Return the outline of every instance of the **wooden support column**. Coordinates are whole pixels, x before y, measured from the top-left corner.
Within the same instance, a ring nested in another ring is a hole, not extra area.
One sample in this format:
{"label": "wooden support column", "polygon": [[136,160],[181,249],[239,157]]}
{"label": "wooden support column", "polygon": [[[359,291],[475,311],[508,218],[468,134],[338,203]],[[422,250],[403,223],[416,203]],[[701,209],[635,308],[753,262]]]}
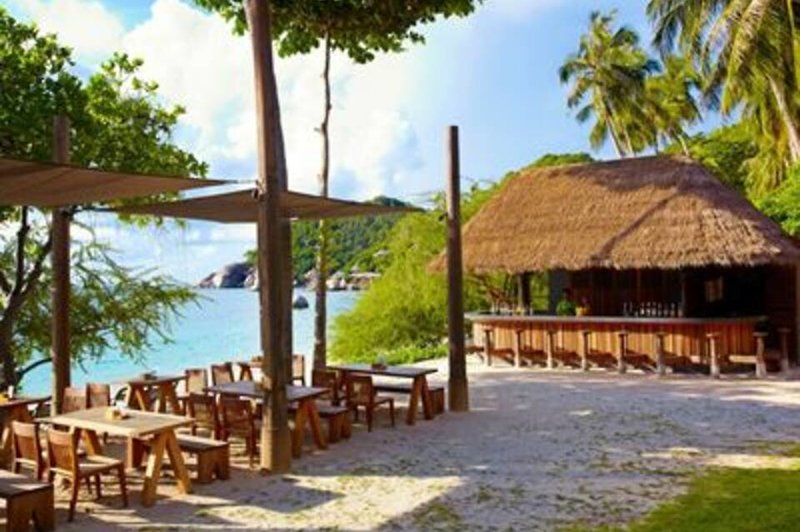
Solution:
{"label": "wooden support column", "polygon": [[755,332],[754,336],[756,343],[756,359],[755,370],[756,378],[762,379],[767,377],[767,369],[765,357],[765,340],[768,334],[764,332]]}
{"label": "wooden support column", "polygon": [[710,369],[710,377],[713,379],[719,379],[721,375],[721,370],[718,355],[718,345],[719,333],[714,332],[706,334],[709,343]]}
{"label": "wooden support column", "polygon": [[780,336],[781,359],[780,360],[781,372],[785,374],[789,372],[790,368],[789,353],[789,336],[791,333],[791,329],[787,328],[779,328],[778,332]]}
{"label": "wooden support column", "polygon": [[545,346],[546,356],[546,365],[547,369],[554,369],[554,364],[555,338],[557,331],[554,329],[548,329],[547,334],[547,341]]}
{"label": "wooden support column", "polygon": [[492,365],[491,355],[492,347],[492,330],[490,327],[486,327],[483,329],[484,339],[484,346],[483,344],[484,352],[484,362],[487,367]]}
{"label": "wooden support column", "polygon": [[258,189],[259,201],[257,227],[260,312],[260,333],[264,395],[263,419],[261,434],[261,469],[275,473],[288,472],[291,464],[291,436],[288,423],[288,407],[286,395],[287,372],[285,366],[288,355],[285,351],[285,334],[280,330],[287,325],[282,317],[285,300],[280,253],[282,239],[281,220],[279,212],[280,191],[279,164],[282,158],[276,136],[279,122],[272,48],[270,12],[268,0],[245,0],[245,9],[250,33],[254,60],[256,111],[258,140]]}
{"label": "wooden support column", "polygon": [[517,274],[517,281],[518,307],[524,312],[530,309],[531,305],[530,280],[530,274],[528,273]]}
{"label": "wooden support column", "polygon": [[618,373],[622,374],[626,373],[627,369],[626,357],[627,349],[628,332],[623,330],[618,332],[619,343],[618,364]]}
{"label": "wooden support column", "polygon": [[663,331],[657,331],[656,334],[656,357],[657,373],[659,377],[666,377],[665,347],[665,341],[666,333]]}
{"label": "wooden support column", "polygon": [[590,347],[590,338],[592,333],[589,329],[581,331],[581,336],[582,340],[581,345],[581,368],[584,372],[589,370],[589,363],[588,358]]}
{"label": "wooden support column", "polygon": [[[71,216],[69,208],[55,208],[52,213],[51,235],[52,241],[51,261],[53,276],[51,293],[52,311],[51,328],[52,335],[51,346],[51,354],[53,370],[52,408],[54,413],[61,413],[62,409],[64,389],[71,385],[70,344],[70,220]],[[54,121],[54,135],[53,142],[54,162],[60,164],[68,164],[70,160],[69,118],[62,116],[57,116]]]}
{"label": "wooden support column", "polygon": [[461,236],[460,193],[460,160],[458,126],[450,126],[447,131],[447,192],[446,197],[447,221],[448,328],[449,348],[449,377],[448,384],[450,411],[469,411],[468,381],[466,367],[463,291],[463,273]]}
{"label": "wooden support column", "polygon": [[514,352],[514,366],[517,368],[521,367],[521,352],[523,344],[523,336],[525,329],[520,328],[515,331],[513,350]]}

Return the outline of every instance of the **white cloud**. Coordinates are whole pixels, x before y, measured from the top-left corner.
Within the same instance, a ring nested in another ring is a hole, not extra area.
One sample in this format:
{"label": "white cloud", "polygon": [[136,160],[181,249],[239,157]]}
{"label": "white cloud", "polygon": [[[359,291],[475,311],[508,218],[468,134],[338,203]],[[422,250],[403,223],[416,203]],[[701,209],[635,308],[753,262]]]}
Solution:
{"label": "white cloud", "polygon": [[112,52],[120,49],[121,40],[125,30],[120,20],[100,2],[96,0],[14,0],[15,4],[47,33],[56,33],[61,42],[73,48],[76,59],[80,62],[92,66],[109,57]]}

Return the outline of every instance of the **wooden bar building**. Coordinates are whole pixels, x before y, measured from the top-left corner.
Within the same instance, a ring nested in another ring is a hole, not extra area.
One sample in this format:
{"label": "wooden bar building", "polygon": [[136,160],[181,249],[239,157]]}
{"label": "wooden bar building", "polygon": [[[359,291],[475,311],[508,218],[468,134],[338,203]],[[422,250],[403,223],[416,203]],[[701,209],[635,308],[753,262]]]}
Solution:
{"label": "wooden bar building", "polygon": [[[800,249],[778,226],[699,163],[680,156],[656,156],[605,162],[529,169],[508,180],[497,193],[463,229],[463,257],[465,270],[478,274],[503,272],[519,276],[519,302],[504,312],[469,314],[476,343],[488,352],[519,364],[527,362],[580,367],[601,366],[655,368],[706,365],[714,375],[739,361],[770,362],[770,354],[776,352],[775,367],[798,361],[798,269]],[[549,298],[534,311],[529,294],[531,272],[547,272]],[[557,300],[565,293],[586,312],[583,316],[555,316]]]}

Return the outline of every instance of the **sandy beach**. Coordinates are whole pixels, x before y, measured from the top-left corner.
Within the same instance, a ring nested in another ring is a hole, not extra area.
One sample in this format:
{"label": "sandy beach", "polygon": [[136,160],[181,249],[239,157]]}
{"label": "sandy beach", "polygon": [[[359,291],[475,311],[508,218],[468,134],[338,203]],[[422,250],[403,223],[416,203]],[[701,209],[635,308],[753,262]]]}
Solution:
{"label": "sandy beach", "polygon": [[[682,492],[691,473],[717,465],[744,467],[797,467],[795,461],[778,455],[800,437],[797,414],[800,410],[800,381],[773,378],[764,382],[742,377],[714,381],[701,377],[670,377],[662,380],[650,375],[516,369],[507,367],[486,368],[471,359],[470,368],[472,413],[447,414],[411,427],[404,424],[401,409],[396,429],[389,428],[387,415],[382,412],[372,434],[358,424],[351,440],[331,446],[326,452],[308,452],[293,464],[293,473],[284,477],[265,477],[247,469],[241,446],[233,446],[235,468],[230,481],[196,486],[193,495],[180,495],[170,483],[160,486],[161,499],[150,509],[139,505],[140,482],[134,473],[131,508],[123,509],[110,482],[101,505],[93,503],[89,494],[83,491],[74,523],[66,524],[66,490],[56,491],[60,530],[107,530],[118,527],[145,527],[150,530],[187,529],[358,530],[551,530],[575,524],[622,524],[643,514],[658,504]],[[428,362],[440,369],[433,381],[446,382],[446,361]]]}

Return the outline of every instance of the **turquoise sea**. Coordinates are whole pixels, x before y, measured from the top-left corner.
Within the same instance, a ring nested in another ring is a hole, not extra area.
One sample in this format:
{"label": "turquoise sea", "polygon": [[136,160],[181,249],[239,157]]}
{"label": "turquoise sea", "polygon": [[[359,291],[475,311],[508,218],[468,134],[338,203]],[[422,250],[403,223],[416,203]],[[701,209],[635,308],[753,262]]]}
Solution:
{"label": "turquoise sea", "polygon": [[[223,361],[248,359],[259,351],[258,306],[258,293],[243,289],[225,290],[198,290],[201,298],[198,304],[188,305],[182,312],[182,316],[173,323],[172,332],[173,342],[166,344],[158,341],[146,355],[146,359],[141,365],[121,357],[118,353],[110,352],[100,361],[87,363],[85,368],[73,366],[72,375],[73,385],[81,385],[87,382],[119,382],[148,370],[164,374],[182,373],[186,367],[200,367]],[[313,347],[314,313],[313,308],[314,294],[303,290],[296,290],[295,295],[304,295],[311,305],[309,309],[295,310],[293,317],[295,352],[310,355]],[[51,384],[51,365],[36,368],[22,383],[25,393],[49,393]],[[359,292],[329,292],[328,297],[329,324],[336,315],[351,308],[359,296]]]}

